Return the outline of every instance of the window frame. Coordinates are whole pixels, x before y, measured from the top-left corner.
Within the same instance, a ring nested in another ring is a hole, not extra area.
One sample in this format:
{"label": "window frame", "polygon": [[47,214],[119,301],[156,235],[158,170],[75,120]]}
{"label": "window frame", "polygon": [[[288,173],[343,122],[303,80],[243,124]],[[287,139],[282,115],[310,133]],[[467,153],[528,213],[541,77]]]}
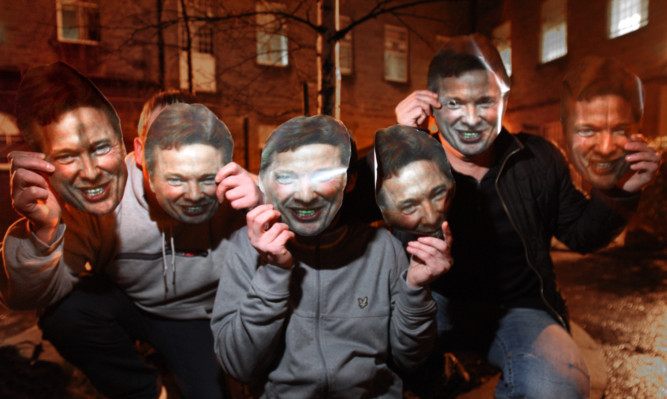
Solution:
{"label": "window frame", "polygon": [[[101,31],[100,0],[56,0],[57,37],[59,42],[92,45],[98,45],[101,40]],[[74,7],[76,11],[76,16],[78,25],[76,27],[79,37],[80,37],[82,32],[86,32],[91,33],[90,29],[85,29],[91,25],[83,25],[82,21],[83,17],[82,9],[96,9],[97,24],[96,29],[98,38],[94,39],[87,38],[70,38],[65,36],[64,31],[64,24],[63,11],[70,6]]]}
{"label": "window frame", "polygon": [[618,9],[620,15],[623,2],[628,0],[609,0],[607,10],[607,38],[611,40],[631,33],[639,30],[648,25],[649,19],[649,0],[629,0],[630,1],[635,1],[635,5],[639,11],[639,23],[637,26],[629,28],[631,30],[626,30],[618,29],[618,25],[623,21],[619,20],[615,29],[613,26],[614,9]]}
{"label": "window frame", "polygon": [[[568,20],[567,15],[568,7],[567,0],[544,0],[541,2],[540,17],[540,27],[539,50],[539,59],[541,64],[546,64],[564,57],[568,54]],[[549,55],[545,52],[545,34],[552,32],[557,32],[561,26],[563,29],[563,49],[555,54]],[[559,20],[555,23],[553,23],[554,15],[553,10],[545,13],[545,9],[549,6],[549,3],[553,3],[552,8],[559,6],[562,10],[562,20]],[[550,19],[552,23],[548,23]]]}
{"label": "window frame", "polygon": [[[261,13],[282,12],[286,11],[286,5],[282,3],[276,2],[258,1],[255,8],[257,13],[256,18],[256,55],[255,60],[258,65],[284,68],[289,66],[289,40],[287,32],[287,23],[273,15]],[[274,32],[267,32],[275,22],[279,24],[278,29]],[[276,38],[278,43],[278,50],[274,51],[272,45]],[[274,52],[278,53],[276,58],[272,57]],[[268,50],[264,45],[268,44]]]}
{"label": "window frame", "polygon": [[[507,20],[492,30],[492,41],[495,47],[496,47],[504,65],[508,76],[511,77],[512,73],[512,43],[511,39],[512,25],[511,21]],[[504,56],[505,51],[509,51],[509,57]]]}
{"label": "window frame", "polygon": [[[384,24],[384,80],[389,82],[402,83],[408,83],[409,79],[409,30],[405,27],[388,24]],[[402,58],[403,64],[404,76],[397,76],[392,73],[396,71],[397,67],[388,68],[390,62],[398,62]]]}

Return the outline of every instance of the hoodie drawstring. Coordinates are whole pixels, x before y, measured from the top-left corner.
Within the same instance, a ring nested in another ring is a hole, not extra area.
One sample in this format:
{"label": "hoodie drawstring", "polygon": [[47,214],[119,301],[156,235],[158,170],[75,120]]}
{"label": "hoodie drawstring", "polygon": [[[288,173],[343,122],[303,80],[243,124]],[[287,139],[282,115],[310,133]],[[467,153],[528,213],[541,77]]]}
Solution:
{"label": "hoodie drawstring", "polygon": [[165,289],[165,293],[168,293],[167,272],[166,256],[165,241],[165,235],[164,231],[161,231],[162,240],[162,252],[163,274],[163,280]]}
{"label": "hoodie drawstring", "polygon": [[[167,272],[168,269],[166,257],[166,242],[165,235],[164,231],[161,232],[162,238],[162,246],[163,280],[165,288],[165,293],[169,292],[168,291]],[[176,273],[175,266],[175,261],[176,253],[174,240],[173,233],[171,227],[169,229],[169,241],[171,253],[172,280],[172,284],[175,288]]]}
{"label": "hoodie drawstring", "polygon": [[171,227],[170,228],[170,235],[171,255],[172,275],[173,281],[172,279],[172,284],[174,287],[174,291],[175,289],[176,273],[175,267],[175,263],[176,253],[173,234]]}

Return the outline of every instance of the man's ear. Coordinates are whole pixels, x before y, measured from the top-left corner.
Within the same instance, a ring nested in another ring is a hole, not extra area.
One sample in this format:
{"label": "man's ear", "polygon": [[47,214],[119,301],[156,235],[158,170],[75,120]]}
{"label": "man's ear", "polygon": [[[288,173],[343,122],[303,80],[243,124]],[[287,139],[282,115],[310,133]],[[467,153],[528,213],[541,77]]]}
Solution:
{"label": "man's ear", "polygon": [[142,166],[143,168],[143,159],[144,153],[143,155],[144,150],[143,146],[143,142],[139,137],[135,137],[133,142],[134,146],[134,156],[136,164],[141,168]]}

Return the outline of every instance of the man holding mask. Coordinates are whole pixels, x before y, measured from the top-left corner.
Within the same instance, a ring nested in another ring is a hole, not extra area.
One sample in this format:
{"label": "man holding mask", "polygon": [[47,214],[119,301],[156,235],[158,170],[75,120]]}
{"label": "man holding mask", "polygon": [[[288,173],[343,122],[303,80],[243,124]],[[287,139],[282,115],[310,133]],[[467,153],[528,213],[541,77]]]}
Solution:
{"label": "man holding mask", "polygon": [[[222,262],[228,248],[230,235],[242,222],[242,213],[231,208],[250,208],[259,202],[261,195],[248,173],[230,161],[234,142],[225,125],[203,105],[174,104],[161,110],[135,154],[129,154],[122,163],[128,176],[122,200],[113,212],[102,216],[88,214],[68,205],[41,199],[32,187],[44,185],[30,176],[47,173],[53,166],[38,154],[14,154],[12,160],[14,175],[11,183],[15,207],[20,210],[32,203],[48,217],[46,225],[55,227],[55,234],[48,242],[36,235],[30,213],[10,228],[4,240],[3,255],[5,273],[0,275],[1,298],[10,307],[19,309],[42,308],[39,326],[63,357],[82,370],[100,392],[110,397],[154,398],[166,394],[155,369],[144,364],[135,347],[135,340],[147,341],[164,357],[175,376],[182,395],[191,398],[221,398],[224,392],[214,354],[209,319]],[[169,170],[165,185],[148,183],[144,177],[150,174],[142,155],[144,151],[152,153],[147,159],[156,171]],[[46,104],[54,108],[61,94],[73,95],[67,81],[53,79],[52,88],[57,91]],[[208,150],[210,161],[204,168],[191,157],[191,146]],[[32,97],[40,94],[21,84],[18,104],[38,103]],[[183,212],[174,214],[162,209],[157,198],[165,198]],[[24,82],[51,71],[52,66],[27,72]],[[70,137],[81,137],[82,130],[74,128],[61,133],[61,142]],[[183,192],[175,197],[169,188],[174,176],[181,178],[177,186]],[[18,110],[19,119],[34,115],[27,106]],[[202,192],[217,197],[216,204],[202,201]],[[175,198],[186,198],[185,205]]]}
{"label": "man holding mask", "polygon": [[278,127],[270,136],[263,151],[259,180],[268,204],[259,206],[247,214],[247,227],[234,235],[235,252],[225,260],[212,320],[217,355],[225,371],[241,381],[250,382],[255,397],[291,397],[308,398],[331,397],[402,397],[402,381],[389,366],[390,361],[400,369],[411,369],[425,360],[434,341],[434,304],[425,286],[445,270],[447,253],[431,253],[424,255],[423,263],[413,262],[409,265],[399,242],[383,229],[374,229],[362,224],[349,224],[342,221],[339,212],[345,190],[351,189],[354,177],[347,176],[351,147],[349,134],[341,122],[327,116],[296,117]]}
{"label": "man holding mask", "polygon": [[438,305],[438,325],[440,342],[446,349],[464,345],[480,352],[503,373],[495,392],[496,397],[567,398],[588,397],[590,387],[586,365],[579,350],[569,334],[566,307],[557,289],[553,267],[549,253],[551,240],[554,236],[576,251],[591,251],[606,245],[621,230],[638,201],[638,192],[655,177],[658,161],[655,151],[639,138],[626,144],[624,150],[635,153],[625,157],[626,161],[635,165],[627,181],[632,185],[606,190],[595,190],[589,200],[572,185],[567,164],[555,147],[539,137],[526,134],[511,135],[502,128],[502,118],[506,107],[510,83],[498,53],[488,39],[478,35],[450,38],[434,57],[429,68],[428,90],[415,91],[396,107],[397,122],[404,125],[422,127],[432,114],[439,129],[438,137],[452,166],[456,183],[456,195],[449,212],[449,221],[454,241],[452,249],[454,264],[450,272],[433,283],[433,295]]}

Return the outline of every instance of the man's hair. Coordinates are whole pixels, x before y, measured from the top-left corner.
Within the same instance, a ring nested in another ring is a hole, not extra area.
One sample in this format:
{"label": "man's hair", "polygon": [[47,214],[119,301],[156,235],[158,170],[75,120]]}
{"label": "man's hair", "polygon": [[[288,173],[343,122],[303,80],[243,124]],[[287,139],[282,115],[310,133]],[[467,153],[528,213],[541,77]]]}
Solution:
{"label": "man's hair", "polygon": [[492,72],[497,78],[501,91],[504,95],[509,91],[510,81],[501,58],[496,48],[485,36],[476,33],[471,35],[450,37],[446,39],[443,45],[431,60],[428,73],[428,90],[438,93],[441,79],[452,77],[458,77],[467,72],[480,70]]}
{"label": "man's hair", "polygon": [[441,144],[426,133],[412,127],[400,125],[396,125],[376,131],[374,145],[377,168],[377,180],[376,187],[377,199],[381,206],[386,206],[386,198],[380,193],[385,180],[398,175],[401,169],[414,162],[423,160],[435,163],[447,180],[453,185],[454,180],[450,165]]}
{"label": "man's hair", "polygon": [[174,89],[170,89],[165,91],[161,91],[155,94],[147,101],[145,103],[141,112],[137,128],[138,137],[143,141],[145,141],[148,129],[147,122],[155,109],[159,107],[164,107],[171,104],[180,103],[192,104],[198,102],[194,95],[185,91]]}
{"label": "man's hair", "polygon": [[203,104],[195,104],[175,103],[165,107],[152,124],[148,131],[144,144],[144,157],[147,170],[151,173],[155,170],[156,162],[155,155],[156,149],[165,150],[173,149],[178,150],[183,146],[195,144],[203,144],[211,146],[221,152],[223,156],[223,164],[232,161],[234,143],[230,132],[224,123],[220,120]]}
{"label": "man's hair", "polygon": [[635,122],[640,122],[643,112],[643,91],[640,79],[634,74],[625,68],[617,61],[613,59],[594,56],[587,56],[579,63],[574,66],[566,73],[561,90],[561,120],[566,120],[569,116],[573,103],[580,101],[590,101],[596,97],[606,95],[617,95],[624,99],[630,104]]}
{"label": "man's hair", "polygon": [[58,121],[61,116],[66,113],[81,107],[90,107],[98,109],[104,112],[122,146],[123,138],[119,117],[111,104],[91,81],[67,64],[60,62],[34,67],[25,72],[20,83],[16,100],[16,113],[18,126],[25,140],[33,151],[42,151],[43,138],[40,133],[40,128]]}
{"label": "man's hair", "polygon": [[260,174],[263,174],[271,164],[275,153],[281,153],[289,151],[293,151],[302,146],[313,144],[329,144],[340,149],[341,164],[349,167],[351,152],[351,140],[349,132],[342,122],[330,116],[322,115],[316,116],[300,116],[291,119],[281,125],[271,133],[262,152],[262,157],[260,167]]}

